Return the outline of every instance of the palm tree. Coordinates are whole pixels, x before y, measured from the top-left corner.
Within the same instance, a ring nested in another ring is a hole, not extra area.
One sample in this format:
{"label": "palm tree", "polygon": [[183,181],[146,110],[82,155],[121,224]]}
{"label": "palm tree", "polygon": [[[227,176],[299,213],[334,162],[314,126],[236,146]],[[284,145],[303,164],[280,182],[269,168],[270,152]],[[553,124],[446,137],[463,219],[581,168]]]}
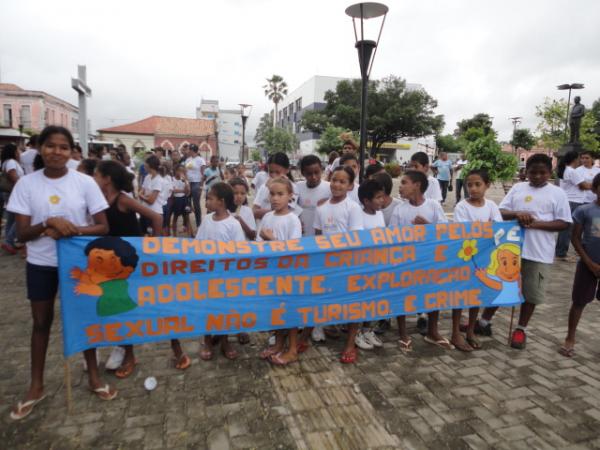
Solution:
{"label": "palm tree", "polygon": [[270,79],[267,79],[267,84],[262,87],[265,89],[265,96],[274,103],[274,107],[273,126],[275,127],[277,122],[278,112],[278,103],[286,96],[288,92],[288,88],[287,84],[281,76],[277,75],[273,75]]}

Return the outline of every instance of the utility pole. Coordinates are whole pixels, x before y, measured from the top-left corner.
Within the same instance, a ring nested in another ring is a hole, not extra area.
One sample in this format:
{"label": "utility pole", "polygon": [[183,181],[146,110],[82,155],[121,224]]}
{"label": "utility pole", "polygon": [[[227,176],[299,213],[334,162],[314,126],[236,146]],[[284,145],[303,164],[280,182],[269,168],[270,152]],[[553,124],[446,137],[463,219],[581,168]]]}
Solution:
{"label": "utility pole", "polygon": [[91,96],[92,91],[86,83],[86,65],[78,65],[78,77],[71,79],[72,88],[78,92],[79,119],[78,123],[79,143],[82,149],[83,157],[88,158],[88,126],[87,111],[86,98]]}
{"label": "utility pole", "polygon": [[[522,117],[518,116],[514,116],[516,117],[510,117],[509,120],[511,120],[513,124],[513,141],[514,139],[518,124],[522,122]],[[516,149],[517,150],[514,144],[513,145],[513,153],[517,154],[516,153]]]}

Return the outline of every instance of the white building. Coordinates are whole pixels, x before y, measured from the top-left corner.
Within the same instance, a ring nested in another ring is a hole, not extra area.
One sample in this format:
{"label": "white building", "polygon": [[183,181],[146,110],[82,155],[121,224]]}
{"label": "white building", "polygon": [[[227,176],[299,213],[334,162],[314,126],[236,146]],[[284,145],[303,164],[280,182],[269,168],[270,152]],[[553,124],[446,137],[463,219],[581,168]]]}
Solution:
{"label": "white building", "polygon": [[[350,78],[323,76],[316,75],[307,80],[296,89],[290,92],[283,101],[279,103],[277,122],[278,126],[285,128],[294,133],[300,142],[299,157],[308,154],[315,153],[320,135],[300,128],[300,121],[305,111],[322,109],[326,106],[325,93],[330,90],[335,91],[338,82],[345,80],[350,80]],[[390,158],[395,157],[399,161],[404,161],[417,151],[424,151],[424,149],[418,148],[421,144],[425,145],[426,139],[412,140],[404,139],[394,143],[387,143],[383,146],[388,152]],[[422,85],[407,83],[407,90],[420,89]],[[394,155],[393,149],[397,149]]]}
{"label": "white building", "polygon": [[231,110],[219,109],[219,104],[218,100],[210,100],[202,99],[200,106],[196,108],[196,118],[202,118],[215,119],[218,127],[218,138],[219,156],[228,161],[239,161],[242,142],[242,122],[240,110]]}

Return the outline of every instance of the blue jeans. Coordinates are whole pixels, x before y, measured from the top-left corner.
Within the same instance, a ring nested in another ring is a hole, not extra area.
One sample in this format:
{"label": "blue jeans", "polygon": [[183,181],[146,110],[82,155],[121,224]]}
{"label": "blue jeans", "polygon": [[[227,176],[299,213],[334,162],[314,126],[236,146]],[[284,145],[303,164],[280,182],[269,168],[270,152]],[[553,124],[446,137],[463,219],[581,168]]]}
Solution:
{"label": "blue jeans", "polygon": [[[572,229],[572,224],[569,224],[568,228],[560,232],[559,231],[555,252],[556,257],[566,257],[568,252]],[[581,205],[581,203],[569,202],[569,204],[571,211],[571,215],[575,210],[575,209]]]}

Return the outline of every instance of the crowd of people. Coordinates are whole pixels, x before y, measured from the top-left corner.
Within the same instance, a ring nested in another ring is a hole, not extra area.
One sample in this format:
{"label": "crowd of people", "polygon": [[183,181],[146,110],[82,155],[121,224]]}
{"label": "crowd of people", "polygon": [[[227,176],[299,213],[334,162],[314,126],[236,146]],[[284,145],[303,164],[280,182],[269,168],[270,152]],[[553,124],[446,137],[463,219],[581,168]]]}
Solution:
{"label": "crowd of people", "polygon": [[[555,258],[557,233],[568,233],[580,258],[576,270],[568,334],[559,352],[568,358],[574,354],[576,328],[585,304],[600,296],[597,285],[600,272],[600,176],[589,154],[564,156],[558,166],[561,188],[551,183],[553,165],[550,157],[539,153],[526,160],[526,180],[515,184],[498,206],[485,195],[491,184],[485,169],[465,172],[466,158],[452,164],[444,154],[432,165],[426,153],[415,153],[400,179],[399,192],[393,192],[393,180],[376,161],[367,167],[365,180],[359,184],[360,163],[353,140],[346,140],[340,154],[331,158],[325,170],[318,156],[309,154],[299,161],[300,180],[294,180],[286,153],[271,154],[265,168],[248,181],[244,168],[224,170],[218,156],[211,156],[208,165],[193,144],[168,155],[161,149],[147,154],[137,172],[125,147],[84,159],[67,129],[50,125],[38,136],[32,136],[25,152],[10,144],[2,148],[2,187],[6,212],[4,251],[26,255],[27,297],[30,301],[33,323],[31,346],[31,383],[26,396],[10,412],[14,420],[25,418],[44,397],[44,367],[58,286],[56,239],[73,236],[180,236],[221,241],[244,240],[284,240],[356,230],[448,222],[443,206],[453,175],[457,176],[453,221],[490,221],[517,220],[524,229],[523,245],[503,248],[493,269],[477,271],[476,276],[488,286],[504,286],[511,301],[521,293],[523,297],[518,324],[511,337],[512,348],[525,349],[527,328],[537,305],[544,302],[550,267]],[[359,349],[367,351],[383,345],[381,336],[392,331],[389,319],[373,323],[353,323],[341,326],[277,330],[259,356],[275,366],[295,363],[312,342],[322,342],[331,337],[346,336],[340,362],[356,363]],[[466,323],[461,323],[461,310],[452,310],[452,331],[449,340],[439,332],[439,310],[418,316],[417,327],[427,343],[444,349],[471,352],[482,348],[478,335],[492,335],[491,321],[497,308],[471,309]],[[218,350],[226,359],[236,359],[239,354],[233,342],[247,343],[251,337],[242,333],[231,339],[226,336],[203,336],[199,355],[202,360],[214,359]],[[96,349],[84,351],[89,388],[100,400],[111,400],[118,394],[115,387],[101,379]],[[137,363],[132,345],[113,348],[105,366],[121,379],[133,374]],[[413,351],[413,339],[407,327],[405,315],[397,317],[398,346],[404,353]],[[192,362],[177,339],[171,340],[175,370],[186,370]],[[208,214],[202,218],[202,202]]]}

